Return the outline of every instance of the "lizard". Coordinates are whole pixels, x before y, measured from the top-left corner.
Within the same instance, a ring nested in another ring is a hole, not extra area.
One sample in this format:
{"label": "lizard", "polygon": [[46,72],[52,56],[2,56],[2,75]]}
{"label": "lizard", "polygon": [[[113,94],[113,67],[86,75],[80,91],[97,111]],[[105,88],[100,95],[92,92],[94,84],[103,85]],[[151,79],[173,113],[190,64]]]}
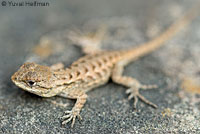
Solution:
{"label": "lizard", "polygon": [[187,12],[183,16],[178,19],[162,33],[160,35],[149,41],[131,49],[125,50],[101,50],[100,47],[101,42],[96,40],[98,38],[102,38],[103,34],[102,30],[101,30],[92,36],[87,35],[83,35],[77,36],[76,34],[72,34],[68,37],[77,44],[82,47],[83,51],[86,55],[71,64],[69,67],[65,68],[63,63],[58,63],[51,66],[46,66],[37,64],[33,62],[27,62],[22,65],[17,72],[12,75],[11,78],[15,85],[27,91],[40,96],[45,97],[60,96],[65,98],[74,99],[76,100],[74,107],[70,110],[66,111],[62,119],[62,125],[66,124],[71,121],[71,127],[73,127],[75,122],[76,118],[82,119],[80,113],[83,107],[86,102],[87,96],[87,92],[93,89],[102,85],[106,84],[110,78],[116,83],[128,87],[125,93],[129,94],[128,99],[134,99],[133,107],[136,108],[137,103],[139,99],[153,107],[157,109],[157,105],[148,100],[143,96],[139,92],[140,89],[149,89],[156,88],[156,85],[144,85],[140,83],[137,79],[127,76],[123,76],[122,74],[125,66],[141,57],[146,55],[162,46],[167,41],[194,19],[197,14],[196,8],[193,8]]}

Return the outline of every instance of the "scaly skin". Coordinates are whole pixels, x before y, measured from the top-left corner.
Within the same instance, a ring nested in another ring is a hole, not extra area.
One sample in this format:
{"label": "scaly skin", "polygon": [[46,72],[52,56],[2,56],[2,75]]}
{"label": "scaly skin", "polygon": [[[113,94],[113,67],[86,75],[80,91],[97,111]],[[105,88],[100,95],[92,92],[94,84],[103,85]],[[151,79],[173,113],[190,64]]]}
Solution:
{"label": "scaly skin", "polygon": [[77,116],[81,119],[80,112],[87,99],[87,92],[94,88],[104,84],[111,78],[115,82],[123,85],[127,87],[126,93],[129,94],[128,100],[134,98],[134,108],[136,108],[138,98],[150,105],[156,108],[157,106],[143,97],[139,92],[139,89],[145,89],[156,88],[156,85],[143,85],[138,81],[132,77],[122,76],[124,66],[140,57],[145,55],[153,51],[162,45],[166,41],[176,34],[176,33],[193,19],[198,12],[195,10],[191,10],[182,18],[178,20],[173,24],[164,32],[159,36],[154,39],[135,48],[129,50],[109,51],[103,51],[98,47],[102,38],[104,33],[102,31],[96,32],[99,34],[94,34],[94,36],[84,36],[86,35],[79,36],[73,32],[69,36],[70,39],[75,42],[82,47],[86,55],[73,63],[70,67],[64,69],[64,65],[61,63],[56,64],[50,67],[46,66],[39,65],[35,63],[24,63],[16,73],[11,78],[14,83],[19,87],[27,91],[43,97],[51,97],[56,95],[77,100],[74,106],[71,111],[66,111],[66,115],[63,116],[63,120],[62,124],[65,124],[72,120],[71,128],[74,124]]}

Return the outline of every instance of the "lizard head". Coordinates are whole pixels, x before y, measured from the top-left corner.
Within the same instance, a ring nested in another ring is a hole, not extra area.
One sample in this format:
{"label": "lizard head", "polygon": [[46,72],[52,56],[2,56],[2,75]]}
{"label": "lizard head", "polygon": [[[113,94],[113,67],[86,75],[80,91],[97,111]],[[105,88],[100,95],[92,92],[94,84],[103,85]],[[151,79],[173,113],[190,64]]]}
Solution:
{"label": "lizard head", "polygon": [[45,96],[45,94],[48,94],[53,87],[54,83],[54,76],[50,68],[49,67],[27,62],[28,63],[24,63],[17,72],[14,73],[11,78],[14,83],[19,87],[27,91],[35,94],[41,96]]}

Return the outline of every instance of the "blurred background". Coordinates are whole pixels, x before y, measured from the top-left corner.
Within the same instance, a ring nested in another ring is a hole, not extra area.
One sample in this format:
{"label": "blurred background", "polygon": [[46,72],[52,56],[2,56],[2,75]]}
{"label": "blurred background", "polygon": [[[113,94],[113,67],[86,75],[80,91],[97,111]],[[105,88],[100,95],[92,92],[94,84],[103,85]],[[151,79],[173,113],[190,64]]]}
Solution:
{"label": "blurred background", "polygon": [[[200,30],[199,25],[200,17],[197,17],[192,24],[184,29],[164,47],[153,53],[130,65],[126,69],[125,74],[135,77],[146,84],[158,84],[159,88],[155,90],[141,91],[143,95],[160,107],[156,110],[141,102],[138,105],[138,111],[134,111],[132,107],[133,101],[128,101],[123,87],[110,82],[105,86],[99,88],[89,93],[89,98],[82,112],[83,121],[76,121],[74,129],[70,129],[69,124],[65,126],[61,126],[60,118],[65,110],[72,108],[74,101],[64,99],[57,97],[50,99],[44,99],[21,90],[14,85],[10,79],[11,75],[26,61],[31,61],[46,65],[50,65],[59,62],[64,62],[66,66],[70,65],[72,62],[82,56],[81,50],[72,44],[67,38],[67,33],[72,30],[79,29],[84,32],[97,30],[101,25],[106,26],[107,30],[106,36],[102,42],[105,49],[123,49],[143,43],[158,35],[185,12],[197,2],[197,0],[137,0],[78,0],[74,1],[68,0],[43,0],[40,2],[47,2],[50,6],[9,6],[9,2],[23,2],[20,0],[12,0],[8,1],[6,6],[2,5],[3,0],[0,0],[1,3],[0,8],[0,133],[107,133],[200,133],[199,97],[200,91],[200,87],[199,83],[200,77],[200,47],[199,43],[200,39]],[[60,106],[55,106],[54,101],[67,104],[67,108]]]}

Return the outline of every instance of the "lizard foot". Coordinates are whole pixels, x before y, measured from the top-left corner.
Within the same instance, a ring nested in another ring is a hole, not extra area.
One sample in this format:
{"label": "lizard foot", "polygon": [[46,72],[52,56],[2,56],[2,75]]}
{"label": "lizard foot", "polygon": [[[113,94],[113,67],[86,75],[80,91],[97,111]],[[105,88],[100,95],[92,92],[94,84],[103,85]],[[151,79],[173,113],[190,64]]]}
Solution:
{"label": "lizard foot", "polygon": [[73,128],[75,121],[76,117],[78,117],[81,121],[82,119],[80,115],[80,111],[75,109],[70,110],[72,111],[65,111],[66,116],[65,114],[62,118],[63,120],[62,125],[66,124],[72,120],[71,128]]}
{"label": "lizard foot", "polygon": [[148,89],[157,88],[157,85],[140,85],[136,86],[133,86],[125,91],[127,92],[125,93],[130,94],[128,98],[129,101],[130,99],[134,98],[134,109],[136,109],[137,101],[138,103],[138,98],[140,99],[147,104],[153,106],[151,107],[157,108],[157,105],[153,103],[148,100],[143,96],[139,93],[139,89]]}

